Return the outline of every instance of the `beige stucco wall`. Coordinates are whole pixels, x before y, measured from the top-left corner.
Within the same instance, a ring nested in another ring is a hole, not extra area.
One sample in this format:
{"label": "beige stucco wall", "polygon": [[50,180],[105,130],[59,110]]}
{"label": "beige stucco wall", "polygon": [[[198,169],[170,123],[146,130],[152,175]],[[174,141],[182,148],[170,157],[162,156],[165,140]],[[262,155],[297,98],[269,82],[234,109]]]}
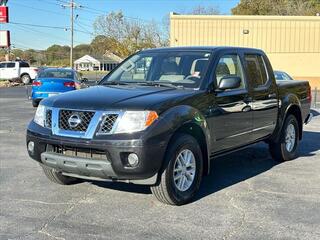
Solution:
{"label": "beige stucco wall", "polygon": [[[288,16],[216,16],[182,15],[170,14],[170,42],[171,46],[220,46],[238,46],[259,48],[264,50],[268,55],[274,68],[278,70],[283,70],[294,76],[302,77],[305,79],[320,79],[320,17]],[[320,81],[313,81],[311,85],[320,87]]]}

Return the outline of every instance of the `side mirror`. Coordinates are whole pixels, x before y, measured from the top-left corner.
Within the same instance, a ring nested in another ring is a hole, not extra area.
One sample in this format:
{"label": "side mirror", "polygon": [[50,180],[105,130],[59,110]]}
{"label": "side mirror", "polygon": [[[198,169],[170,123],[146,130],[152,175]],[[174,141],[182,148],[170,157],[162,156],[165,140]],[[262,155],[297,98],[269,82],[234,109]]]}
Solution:
{"label": "side mirror", "polygon": [[81,81],[82,83],[87,82],[88,82],[88,79],[86,78],[82,78]]}
{"label": "side mirror", "polygon": [[240,87],[241,82],[241,78],[236,76],[226,76],[222,78],[221,79],[218,88],[218,90],[222,91],[230,89],[236,89]]}

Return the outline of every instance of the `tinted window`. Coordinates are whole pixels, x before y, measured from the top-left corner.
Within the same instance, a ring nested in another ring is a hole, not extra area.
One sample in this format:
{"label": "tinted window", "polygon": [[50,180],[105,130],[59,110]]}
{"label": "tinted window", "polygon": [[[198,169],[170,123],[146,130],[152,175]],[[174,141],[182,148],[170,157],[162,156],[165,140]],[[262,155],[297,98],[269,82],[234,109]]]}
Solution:
{"label": "tinted window", "polygon": [[5,68],[5,63],[0,63],[0,68]]}
{"label": "tinted window", "polygon": [[14,68],[15,67],[15,63],[7,63],[6,66],[8,68]]}
{"label": "tinted window", "polygon": [[284,75],[280,72],[274,72],[275,78],[277,80],[284,80]]}
{"label": "tinted window", "polygon": [[245,88],[244,78],[243,75],[243,71],[240,59],[238,55],[226,55],[222,57],[221,57],[215,71],[216,85],[217,86],[219,85],[220,81],[223,77],[230,76],[236,76],[240,78],[241,78],[241,83],[239,89],[241,89]]}
{"label": "tinted window", "polygon": [[59,78],[74,79],[74,72],[70,70],[61,70],[51,69],[47,69],[40,72],[38,78]]}
{"label": "tinted window", "polygon": [[159,52],[143,52],[135,54],[125,61],[113,72],[105,77],[101,82],[102,85],[107,81],[121,81],[130,84],[142,84],[146,82],[160,82],[188,88],[198,88],[205,75],[211,54],[208,52],[195,51],[189,52],[185,51],[181,52],[177,51]]}
{"label": "tinted window", "polygon": [[20,62],[20,67],[30,67],[28,63],[24,62]]}
{"label": "tinted window", "polygon": [[268,77],[263,58],[259,55],[245,55],[245,60],[247,65],[247,69],[248,77],[250,82],[254,88],[265,85],[268,80]]}

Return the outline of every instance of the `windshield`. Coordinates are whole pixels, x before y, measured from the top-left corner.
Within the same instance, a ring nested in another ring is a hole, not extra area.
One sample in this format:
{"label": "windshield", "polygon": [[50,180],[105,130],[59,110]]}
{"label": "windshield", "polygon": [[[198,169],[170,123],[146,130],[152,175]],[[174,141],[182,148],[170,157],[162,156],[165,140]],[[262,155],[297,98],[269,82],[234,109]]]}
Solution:
{"label": "windshield", "polygon": [[144,53],[142,52],[134,55],[125,61],[113,72],[105,77],[99,84],[107,84],[111,82],[130,84],[159,84],[185,87],[188,88],[198,88],[205,75],[208,65],[211,53],[207,52],[193,51],[174,52],[168,51],[170,52],[156,52]]}
{"label": "windshield", "polygon": [[57,78],[70,79],[74,79],[74,72],[71,70],[64,70],[50,69],[47,69],[40,71],[38,78]]}

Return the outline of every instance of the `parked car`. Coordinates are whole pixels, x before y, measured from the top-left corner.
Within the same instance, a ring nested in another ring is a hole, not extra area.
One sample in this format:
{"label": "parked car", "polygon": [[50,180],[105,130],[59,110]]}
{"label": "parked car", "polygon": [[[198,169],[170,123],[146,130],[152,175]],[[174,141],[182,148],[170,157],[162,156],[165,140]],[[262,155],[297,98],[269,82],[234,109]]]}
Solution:
{"label": "parked car", "polygon": [[274,75],[276,80],[278,81],[279,80],[293,80],[293,78],[287,73],[283,71],[274,71]]}
{"label": "parked car", "polygon": [[81,88],[81,83],[82,79],[81,79],[79,74],[73,69],[58,68],[45,68],[39,71],[39,75],[36,80],[33,81],[31,94],[32,104],[35,107],[37,107],[40,101],[45,98],[56,95],[61,93],[75,90]]}
{"label": "parked car", "polygon": [[[129,183],[149,185],[156,198],[165,204],[180,205],[192,200],[199,188],[202,178],[215,166],[210,160],[227,153],[238,150],[260,141],[268,142],[272,157],[279,162],[297,158],[299,143],[303,135],[303,124],[309,122],[312,117],[310,113],[311,93],[308,81],[276,82],[270,62],[262,50],[231,47],[186,47],[184,48],[166,48],[145,50],[137,53],[130,57],[99,82],[97,86],[48,98],[41,102],[33,119],[28,126],[26,140],[28,152],[31,158],[39,162],[46,176],[55,183],[64,184],[76,183],[79,178],[88,179],[122,181]],[[145,62],[151,63],[148,67],[140,67]]]}
{"label": "parked car", "polygon": [[38,72],[38,68],[32,67],[26,62],[22,61],[11,61],[7,62],[0,62],[0,79],[12,81],[18,80],[25,84],[29,84],[30,82],[36,78]]}

